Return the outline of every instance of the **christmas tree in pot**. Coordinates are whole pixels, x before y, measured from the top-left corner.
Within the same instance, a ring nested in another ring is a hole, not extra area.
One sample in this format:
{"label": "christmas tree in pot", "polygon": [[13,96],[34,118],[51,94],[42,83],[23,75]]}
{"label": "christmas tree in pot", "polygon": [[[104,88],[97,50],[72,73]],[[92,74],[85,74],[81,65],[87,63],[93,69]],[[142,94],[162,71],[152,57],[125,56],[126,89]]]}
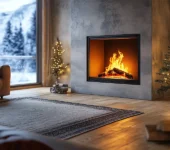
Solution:
{"label": "christmas tree in pot", "polygon": [[170,45],[168,48],[168,51],[165,55],[165,57],[163,61],[163,67],[161,68],[160,69],[158,73],[157,73],[160,77],[160,79],[157,79],[156,82],[160,84],[160,88],[158,88],[157,93],[159,94],[163,94],[164,96],[164,93],[168,91],[170,88]]}
{"label": "christmas tree in pot", "polygon": [[51,68],[51,72],[54,77],[55,75],[56,81],[56,82],[50,89],[51,92],[54,93],[64,94],[67,93],[68,89],[68,84],[63,84],[59,83],[60,77],[66,73],[67,71],[68,66],[69,66],[68,64],[64,64],[63,60],[62,55],[65,51],[62,46],[62,44],[58,38],[57,40],[52,48],[53,53],[53,57],[51,59],[52,63]]}

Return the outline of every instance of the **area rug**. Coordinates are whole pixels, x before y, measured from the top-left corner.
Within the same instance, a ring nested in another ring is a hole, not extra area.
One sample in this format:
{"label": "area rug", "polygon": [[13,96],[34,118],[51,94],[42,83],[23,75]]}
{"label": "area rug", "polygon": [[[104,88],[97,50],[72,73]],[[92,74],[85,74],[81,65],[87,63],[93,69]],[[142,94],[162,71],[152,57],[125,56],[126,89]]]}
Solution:
{"label": "area rug", "polygon": [[66,102],[55,100],[42,99],[33,97],[17,98],[9,100],[1,101],[0,104],[0,125],[5,126],[12,127],[18,129],[25,130],[38,133],[44,135],[56,137],[63,139],[67,139],[83,133],[103,126],[119,120],[142,114],[141,112],[136,111],[119,109],[106,107],[97,106],[81,104]]}

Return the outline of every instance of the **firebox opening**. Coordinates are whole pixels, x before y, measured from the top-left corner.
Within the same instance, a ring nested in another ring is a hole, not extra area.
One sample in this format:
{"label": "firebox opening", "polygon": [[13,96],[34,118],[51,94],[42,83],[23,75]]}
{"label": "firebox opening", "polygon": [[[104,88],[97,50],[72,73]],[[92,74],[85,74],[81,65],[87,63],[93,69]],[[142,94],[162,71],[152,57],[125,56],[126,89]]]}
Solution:
{"label": "firebox opening", "polygon": [[140,35],[125,35],[123,36],[111,36],[87,37],[87,48],[88,46],[87,53],[88,51],[87,58],[87,65],[88,68],[87,73],[87,79],[88,81],[109,82],[121,83],[134,84],[140,84],[140,67],[139,63],[140,57]]}

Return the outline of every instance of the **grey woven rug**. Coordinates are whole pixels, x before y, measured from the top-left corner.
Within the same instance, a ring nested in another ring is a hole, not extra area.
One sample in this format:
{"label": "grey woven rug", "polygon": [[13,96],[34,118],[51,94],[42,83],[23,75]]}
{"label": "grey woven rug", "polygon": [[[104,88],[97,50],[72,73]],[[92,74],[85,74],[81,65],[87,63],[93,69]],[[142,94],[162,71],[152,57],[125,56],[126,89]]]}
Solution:
{"label": "grey woven rug", "polygon": [[50,100],[31,97],[27,98],[22,98],[12,99],[8,101],[0,101],[0,125],[6,126],[38,133],[45,135],[56,137],[63,139],[67,139],[80,134],[100,127],[110,123],[130,117],[138,115],[143,113],[137,111],[117,109],[113,108],[96,106],[59,101],[57,100]]}

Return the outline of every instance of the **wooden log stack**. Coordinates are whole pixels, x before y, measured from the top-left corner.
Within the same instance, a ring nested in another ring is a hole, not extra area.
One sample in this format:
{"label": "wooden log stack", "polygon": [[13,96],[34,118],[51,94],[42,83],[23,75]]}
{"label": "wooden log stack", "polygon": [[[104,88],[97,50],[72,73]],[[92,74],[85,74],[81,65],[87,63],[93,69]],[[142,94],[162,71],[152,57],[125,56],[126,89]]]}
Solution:
{"label": "wooden log stack", "polygon": [[105,77],[106,75],[115,76],[119,76],[117,75],[124,76],[129,79],[133,79],[133,75],[124,71],[117,68],[113,68],[113,70],[108,71],[108,74],[107,74],[104,72],[98,75],[98,77]]}
{"label": "wooden log stack", "polygon": [[105,72],[101,73],[97,76],[99,77],[103,77],[106,76]]}
{"label": "wooden log stack", "polygon": [[50,92],[52,93],[63,94],[67,94],[68,88],[68,84],[60,84],[56,83],[53,85],[54,86],[50,88]]}
{"label": "wooden log stack", "polygon": [[113,71],[118,74],[126,77],[129,79],[133,79],[133,76],[130,74],[117,68],[114,68]]}

